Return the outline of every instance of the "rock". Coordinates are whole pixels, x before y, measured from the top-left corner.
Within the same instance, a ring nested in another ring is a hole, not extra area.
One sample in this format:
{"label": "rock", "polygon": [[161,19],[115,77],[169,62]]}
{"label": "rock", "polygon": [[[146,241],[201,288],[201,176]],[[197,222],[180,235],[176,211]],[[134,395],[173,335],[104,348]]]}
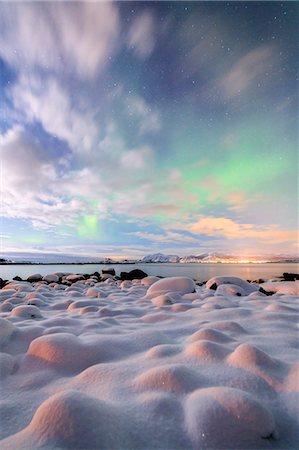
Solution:
{"label": "rock", "polygon": [[299,280],[299,274],[292,273],[288,273],[284,272],[283,275],[284,280],[287,281],[292,281]]}
{"label": "rock", "polygon": [[54,282],[55,283],[59,281],[59,276],[54,274],[49,274],[43,277],[43,281],[46,281],[50,283]]}
{"label": "rock", "polygon": [[109,274],[113,276],[115,276],[116,275],[115,270],[114,268],[106,268],[104,269],[103,267],[102,272],[102,274]]}
{"label": "rock", "polygon": [[148,276],[147,275],[144,271],[143,271],[139,269],[135,269],[129,272],[121,272],[120,274],[120,278],[123,282],[125,280],[142,279]]}
{"label": "rock", "polygon": [[113,275],[109,274],[105,274],[101,275],[101,281],[105,281],[109,279],[114,279]]}
{"label": "rock", "polygon": [[21,277],[17,276],[16,275],[13,279],[13,280],[18,281],[23,281]]}
{"label": "rock", "polygon": [[0,289],[2,289],[6,284],[8,280],[3,280],[1,277],[0,280]]}
{"label": "rock", "polygon": [[141,282],[141,284],[145,286],[149,286],[153,284],[157,281],[159,281],[160,278],[159,278],[155,276],[148,276],[144,278],[143,278]]}
{"label": "rock", "polygon": [[34,274],[30,275],[27,279],[27,281],[32,282],[42,281],[43,277],[41,274],[35,273],[37,274]]}
{"label": "rock", "polygon": [[237,285],[231,284],[222,284],[218,286],[215,293],[216,296],[246,296],[247,294],[247,292],[241,287]]}
{"label": "rock", "polygon": [[64,278],[68,281],[70,281],[74,283],[78,281],[83,280],[85,279],[83,275],[81,274],[71,274],[65,277],[67,278]]}
{"label": "rock", "polygon": [[262,293],[274,293],[278,294],[295,295],[299,295],[299,280],[294,280],[296,281],[283,281],[267,282],[260,285],[260,289],[263,289]]}
{"label": "rock", "polygon": [[220,285],[227,284],[238,286],[240,287],[244,290],[247,295],[251,293],[252,292],[258,291],[259,287],[248,282],[238,277],[220,276],[216,276],[208,280],[206,284],[206,288],[216,290]]}
{"label": "rock", "polygon": [[181,294],[194,293],[196,290],[196,286],[194,282],[191,278],[185,277],[171,277],[167,278],[161,279],[150,286],[146,294],[155,296],[160,295],[167,292],[177,292]]}

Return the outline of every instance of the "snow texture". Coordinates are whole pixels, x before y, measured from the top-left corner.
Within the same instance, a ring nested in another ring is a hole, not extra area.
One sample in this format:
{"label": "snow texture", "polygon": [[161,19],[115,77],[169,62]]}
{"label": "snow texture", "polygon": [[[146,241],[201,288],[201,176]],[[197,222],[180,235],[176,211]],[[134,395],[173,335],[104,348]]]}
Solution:
{"label": "snow texture", "polygon": [[191,279],[184,277],[161,279],[154,277],[122,282],[110,277],[100,283],[94,278],[85,279],[68,274],[69,286],[55,282],[55,276],[61,278],[63,274],[51,274],[32,283],[13,281],[0,291],[0,414],[1,450],[32,449],[173,450],[296,449],[299,439],[298,301],[296,282],[267,282],[262,284],[264,290],[275,294],[269,295],[259,291],[260,286],[235,277],[215,277],[199,288]]}

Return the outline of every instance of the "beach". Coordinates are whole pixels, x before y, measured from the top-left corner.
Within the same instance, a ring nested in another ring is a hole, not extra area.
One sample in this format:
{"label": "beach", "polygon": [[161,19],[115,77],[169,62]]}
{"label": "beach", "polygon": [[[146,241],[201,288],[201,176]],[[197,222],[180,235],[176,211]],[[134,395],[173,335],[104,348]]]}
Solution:
{"label": "beach", "polygon": [[11,281],[0,290],[1,396],[0,408],[2,449],[149,449],[173,450],[178,449],[295,449],[298,442],[298,281],[270,281],[262,283],[250,283],[237,277],[214,277],[200,286],[188,277],[159,278],[154,276],[122,281],[111,275],[85,277],[81,275],[56,273],[38,281]]}

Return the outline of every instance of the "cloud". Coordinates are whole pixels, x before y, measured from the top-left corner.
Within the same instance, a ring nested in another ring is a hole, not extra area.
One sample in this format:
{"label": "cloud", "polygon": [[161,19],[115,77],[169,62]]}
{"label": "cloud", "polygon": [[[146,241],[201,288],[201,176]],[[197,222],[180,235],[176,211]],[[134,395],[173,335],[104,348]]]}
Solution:
{"label": "cloud", "polygon": [[21,75],[17,83],[13,85],[9,92],[13,103],[16,110],[22,113],[24,118],[30,123],[37,122],[41,124],[46,132],[61,139],[66,141],[72,149],[82,152],[90,150],[98,134],[98,127],[95,121],[94,114],[86,109],[80,111],[78,104],[74,105],[70,96],[57,80],[52,77],[45,79],[35,75]]}
{"label": "cloud", "polygon": [[202,217],[197,222],[191,223],[177,227],[179,229],[183,229],[195,234],[208,236],[225,238],[230,240],[239,239],[256,239],[269,244],[278,244],[286,242],[297,242],[298,238],[298,230],[292,230],[282,229],[275,225],[262,226],[251,224],[240,224],[231,219],[223,217]]}
{"label": "cloud", "polygon": [[135,54],[142,59],[149,57],[153,50],[155,45],[154,30],[154,20],[152,15],[147,11],[145,11],[136,18],[133,22],[129,30],[127,40],[127,44],[130,49],[132,49]]}
{"label": "cloud", "polygon": [[147,232],[137,231],[138,232],[133,232],[127,233],[125,234],[135,236],[141,239],[143,239],[154,242],[167,243],[174,243],[179,244],[179,243],[183,244],[187,242],[190,243],[197,243],[198,245],[199,241],[198,238],[193,237],[184,235],[185,234],[169,231],[168,231],[162,234],[159,234]]}
{"label": "cloud", "polygon": [[9,218],[29,219],[34,227],[42,229],[48,229],[62,224],[70,226],[74,226],[81,214],[89,211],[87,207],[79,198],[70,198],[67,192],[63,190],[59,173],[59,163],[51,158],[50,154],[43,149],[35,138],[20,127],[15,126],[0,137],[1,183],[1,192],[2,198],[0,215]]}
{"label": "cloud", "polygon": [[119,15],[117,6],[112,2],[25,2],[21,3],[9,2],[2,2],[0,18],[0,56],[12,66],[22,70],[36,68],[71,74],[75,73],[82,78],[93,78],[105,67],[114,48],[120,29]]}
{"label": "cloud", "polygon": [[224,92],[225,96],[231,98],[247,90],[250,86],[268,71],[273,71],[273,66],[276,62],[276,58],[273,46],[263,45],[252,50],[238,60],[231,69],[219,82],[219,86]]}
{"label": "cloud", "polygon": [[141,97],[136,95],[136,96],[126,98],[126,109],[129,116],[132,116],[138,120],[139,124],[139,130],[140,134],[142,134],[159,131],[162,126],[161,121],[161,117],[158,111],[151,106]]}
{"label": "cloud", "polygon": [[127,151],[122,155],[121,160],[121,164],[125,170],[138,170],[143,169],[150,166],[153,158],[153,153],[150,147],[146,146],[142,148],[135,150],[131,150]]}

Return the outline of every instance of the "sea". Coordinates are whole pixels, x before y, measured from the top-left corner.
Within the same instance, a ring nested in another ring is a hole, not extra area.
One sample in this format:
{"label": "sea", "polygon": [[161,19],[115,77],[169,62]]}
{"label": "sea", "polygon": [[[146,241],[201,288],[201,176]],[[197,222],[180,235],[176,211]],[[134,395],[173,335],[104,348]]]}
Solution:
{"label": "sea", "polygon": [[235,276],[252,281],[260,278],[266,280],[279,277],[285,272],[292,273],[298,273],[299,267],[298,263],[237,263],[207,263],[203,264],[197,263],[184,264],[180,263],[138,263],[134,264],[110,264],[112,265],[96,264],[37,264],[0,265],[0,278],[10,280],[17,275],[24,279],[31,275],[37,273],[45,275],[57,272],[83,274],[91,274],[97,271],[101,273],[103,268],[114,268],[117,276],[123,271],[128,272],[134,269],[140,269],[149,275],[165,277],[184,276],[189,277],[199,282],[204,282],[215,276]]}

